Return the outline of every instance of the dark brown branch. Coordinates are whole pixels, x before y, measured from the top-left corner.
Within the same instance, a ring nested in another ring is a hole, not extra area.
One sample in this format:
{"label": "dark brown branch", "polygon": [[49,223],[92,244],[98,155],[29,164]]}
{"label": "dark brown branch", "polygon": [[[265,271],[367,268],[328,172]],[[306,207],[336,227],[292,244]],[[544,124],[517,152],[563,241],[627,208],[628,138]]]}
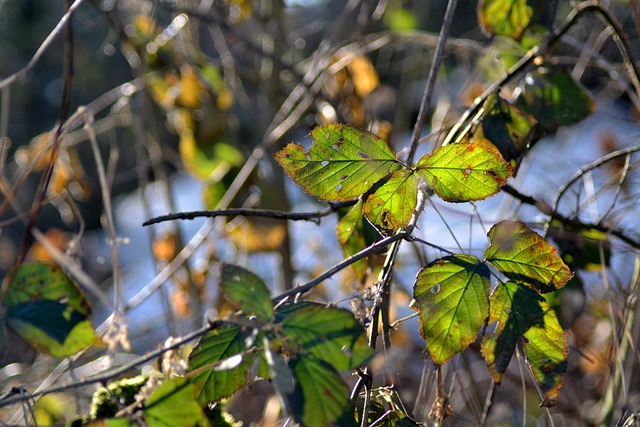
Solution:
{"label": "dark brown branch", "polygon": [[601,224],[585,223],[574,218],[570,218],[563,215],[554,210],[545,202],[537,200],[530,196],[521,193],[510,185],[506,185],[501,189],[523,203],[537,207],[540,211],[563,224],[578,230],[596,230],[614,236],[634,248],[640,250],[640,242],[633,239],[622,231],[618,229],[608,227]]}
{"label": "dark brown branch", "polygon": [[320,218],[325,217],[335,212],[340,208],[354,205],[357,201],[353,200],[339,203],[333,203],[328,207],[322,210],[310,212],[288,212],[276,210],[262,209],[237,208],[208,211],[208,210],[181,212],[159,216],[146,221],[141,225],[146,226],[172,220],[191,220],[204,217],[211,218],[222,216],[234,216],[259,217],[286,220],[301,221],[312,221],[318,224]]}

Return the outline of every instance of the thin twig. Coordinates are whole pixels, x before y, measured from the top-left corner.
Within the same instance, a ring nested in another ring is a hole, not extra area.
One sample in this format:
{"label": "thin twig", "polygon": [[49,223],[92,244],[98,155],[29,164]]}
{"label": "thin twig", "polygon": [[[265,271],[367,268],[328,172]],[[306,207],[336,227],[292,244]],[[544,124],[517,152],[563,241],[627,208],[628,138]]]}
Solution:
{"label": "thin twig", "polygon": [[265,209],[236,208],[230,209],[192,211],[186,212],[181,212],[159,216],[146,221],[141,225],[146,226],[172,220],[191,220],[204,217],[211,218],[222,216],[234,216],[257,217],[297,221],[311,221],[319,224],[319,219],[327,216],[346,206],[353,206],[357,201],[347,201],[347,202],[332,204],[328,207],[319,211],[303,212],[289,212],[277,210]]}
{"label": "thin twig", "polygon": [[406,163],[411,164],[415,155],[418,146],[418,142],[423,129],[435,85],[436,78],[441,64],[444,58],[445,41],[447,40],[449,32],[457,4],[457,0],[449,0],[447,6],[436,49],[429,73],[426,86],[422,98],[418,115],[415,124],[411,140],[409,153],[407,157]]}

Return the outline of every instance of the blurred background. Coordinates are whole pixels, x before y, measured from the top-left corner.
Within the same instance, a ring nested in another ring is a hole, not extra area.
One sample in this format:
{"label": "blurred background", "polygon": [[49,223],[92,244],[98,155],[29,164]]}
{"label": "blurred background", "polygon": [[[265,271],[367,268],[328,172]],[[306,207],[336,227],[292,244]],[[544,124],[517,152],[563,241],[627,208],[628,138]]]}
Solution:
{"label": "blurred background", "polygon": [[[444,1],[135,0],[75,1],[71,35],[63,31],[42,45],[71,4],[65,2],[0,0],[0,271],[4,277],[16,261],[58,127],[66,75],[71,76],[69,50],[74,51],[68,115],[61,132],[59,154],[35,227],[65,256],[66,266],[83,270],[121,308],[132,351],[110,351],[110,364],[123,364],[173,336],[181,336],[229,310],[218,295],[215,267],[221,260],[245,266],[263,278],[275,294],[313,278],[344,258],[335,233],[338,215],[326,216],[320,223],[227,217],[167,222],[143,228],[143,221],[171,212],[242,207],[302,212],[326,208],[295,185],[272,159],[272,154],[291,141],[309,145],[308,132],[317,125],[338,122],[369,130],[386,139],[394,150],[405,156],[446,6]],[[440,246],[481,256],[489,227],[500,219],[521,219],[552,239],[577,276],[563,292],[549,297],[567,331],[570,343],[569,370],[557,406],[548,411],[539,407],[540,398],[529,376],[515,360],[497,390],[488,425],[596,425],[640,406],[635,295],[638,277],[638,248],[603,233],[590,235],[543,226],[547,218],[536,206],[524,205],[509,195],[501,194],[481,202],[459,205],[432,199],[419,221],[417,235]],[[610,28],[588,14],[564,36],[544,67],[569,72],[593,102],[591,115],[540,140],[522,159],[512,185],[566,215],[618,229],[638,241],[639,217],[638,157],[632,147],[639,146],[638,104]],[[487,38],[478,25],[475,0],[459,0],[418,156],[431,151],[470,104],[526,52],[527,46],[502,37]],[[376,367],[393,377],[397,394],[420,422],[428,419],[435,395],[432,364],[426,359],[416,318],[398,324],[388,356]],[[443,368],[453,410],[446,425],[477,425],[491,380],[477,344]],[[19,384],[33,391],[59,362],[39,355],[7,330],[0,368],[2,391]],[[356,309],[376,279],[381,259],[371,259],[363,272],[344,270],[310,294],[314,299]],[[392,298],[394,319],[407,317],[416,271],[442,253],[405,244],[399,257]],[[273,389],[262,381],[229,402],[230,411],[247,425],[281,425],[283,420],[272,414]],[[41,423],[62,423],[85,410],[93,389],[38,400]],[[635,1],[601,1],[618,18],[637,57],[639,21]],[[51,380],[60,382],[100,371],[103,348],[88,352]],[[538,26],[556,26],[571,12],[571,2],[537,1]],[[89,292],[94,305],[93,324],[101,330],[113,310]],[[53,260],[51,252],[33,237],[27,240],[28,260]],[[502,88],[501,95],[510,100],[532,83],[523,75]],[[629,154],[585,168],[610,153],[630,148]],[[37,62],[15,80],[11,77],[29,63],[38,51]],[[1,409],[9,422],[13,412]]]}

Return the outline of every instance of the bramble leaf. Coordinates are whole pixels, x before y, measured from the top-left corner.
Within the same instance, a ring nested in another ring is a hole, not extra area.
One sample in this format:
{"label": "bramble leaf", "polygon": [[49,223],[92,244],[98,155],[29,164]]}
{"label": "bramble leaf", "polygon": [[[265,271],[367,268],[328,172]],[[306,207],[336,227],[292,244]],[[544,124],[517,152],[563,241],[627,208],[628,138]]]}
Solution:
{"label": "bramble leaf", "polygon": [[363,328],[350,311],[318,304],[308,304],[287,314],[282,323],[283,345],[292,353],[310,354],[329,364],[339,371],[354,369],[366,361],[373,355],[373,351],[368,345]]}
{"label": "bramble leaf", "polygon": [[527,0],[481,0],[478,5],[478,20],[481,27],[485,32],[491,35],[497,34],[510,37],[516,40],[520,40],[524,31],[528,27],[533,14],[533,9],[527,4]]}
{"label": "bramble leaf", "polygon": [[150,427],[168,427],[179,426],[190,427],[209,426],[207,420],[197,399],[197,387],[183,378],[175,378],[165,381],[157,387],[145,401],[144,410],[144,416],[146,421]]}
{"label": "bramble leaf", "polygon": [[[360,199],[340,220],[336,226],[337,238],[342,250],[343,256],[348,257],[362,250],[367,246],[366,242],[364,218],[362,213],[363,203]],[[367,259],[361,259],[351,264],[353,270],[358,281],[363,281],[366,275],[368,267],[368,263]]]}
{"label": "bramble leaf", "polygon": [[294,391],[290,396],[290,403],[293,410],[294,419],[306,427],[325,427],[331,425],[341,418],[353,417],[350,410],[349,389],[334,368],[325,362],[312,356],[295,357],[290,361],[290,365],[296,379],[296,385]]}
{"label": "bramble leaf", "polygon": [[435,363],[443,364],[474,341],[487,316],[489,305],[490,273],[487,267],[475,257],[467,255],[452,255],[434,261],[419,271],[414,287],[414,297],[419,314],[421,329],[421,335],[425,338],[427,347]]}
{"label": "bramble leaf", "polygon": [[484,115],[481,120],[482,126],[474,132],[474,138],[482,139],[485,138],[498,149],[503,158],[513,166],[517,167],[518,161],[528,148],[531,141],[535,133],[535,126],[537,122],[533,116],[503,100],[498,94],[494,94],[487,99],[484,105]]}
{"label": "bramble leaf", "polygon": [[[255,354],[242,356],[245,349],[245,340],[247,333],[242,331],[237,325],[224,325],[205,334],[198,342],[189,356],[189,372],[197,371],[191,379],[198,392],[198,400],[202,405],[228,397],[244,386],[247,381],[247,374],[255,358]],[[243,357],[240,363],[228,370],[215,369],[221,362],[235,356]]]}
{"label": "bramble leaf", "polygon": [[594,111],[595,105],[593,100],[586,90],[565,70],[552,72],[538,70],[530,73],[523,79],[519,89],[519,93],[516,103],[521,109],[530,113],[537,121],[539,126],[549,133],[554,132],[561,126],[576,124]]}
{"label": "bramble leaf", "polygon": [[304,147],[296,144],[290,144],[273,156],[290,176],[310,194],[325,200],[347,200],[355,198],[366,192],[377,182],[391,172],[400,168],[400,164],[384,140],[370,133],[346,125],[330,124],[315,128],[311,133],[314,142],[308,151],[304,151]]}
{"label": "bramble leaf", "polygon": [[435,149],[432,154],[423,156],[417,163],[418,173],[424,177],[427,183],[443,200],[453,202],[462,202],[476,200],[481,200],[498,192],[513,172],[511,166],[503,160],[499,153],[490,148],[474,144],[450,144]]}
{"label": "bramble leaf", "polygon": [[420,177],[416,174],[407,170],[396,171],[386,183],[376,190],[374,194],[369,197],[364,205],[363,212],[367,219],[384,231],[390,232],[394,232],[401,228],[406,227],[410,220],[416,208],[418,188]]}
{"label": "bramble leaf", "polygon": [[273,304],[271,300],[269,290],[262,280],[255,274],[241,267],[224,263],[221,265],[221,279],[219,285],[227,298],[231,303],[248,315],[255,315],[263,321],[269,321],[273,316]]}
{"label": "bramble leaf", "polygon": [[7,311],[5,318],[8,325],[27,342],[42,352],[58,357],[70,356],[89,346],[100,342],[88,317],[91,311],[88,301],[67,275],[57,265],[44,263],[27,263],[19,266],[8,289],[6,296],[2,302]]}
{"label": "bramble leaf", "polygon": [[562,375],[566,372],[567,364],[566,358],[568,349],[565,334],[560,325],[554,311],[540,294],[528,287],[512,282],[497,285],[491,297],[490,323],[498,322],[493,335],[483,337],[482,352],[495,382],[500,383],[503,374],[506,370],[519,340],[522,339],[524,352],[528,363],[545,396],[543,405],[552,406],[562,382]]}
{"label": "bramble leaf", "polygon": [[516,221],[501,221],[490,229],[488,236],[491,243],[484,253],[486,259],[511,280],[523,282],[540,292],[550,292],[561,288],[574,276],[552,246],[539,235],[527,227],[524,223]]}

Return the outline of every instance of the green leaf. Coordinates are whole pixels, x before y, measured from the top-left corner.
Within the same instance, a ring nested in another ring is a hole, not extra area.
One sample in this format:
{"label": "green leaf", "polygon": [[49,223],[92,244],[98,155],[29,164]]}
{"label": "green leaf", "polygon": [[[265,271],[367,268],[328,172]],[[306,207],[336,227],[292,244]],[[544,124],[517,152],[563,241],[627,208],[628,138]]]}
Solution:
{"label": "green leaf", "polygon": [[476,200],[481,200],[498,192],[513,172],[511,166],[503,160],[499,153],[490,148],[475,144],[450,144],[434,150],[432,154],[423,156],[417,164],[419,174],[423,176],[429,185],[443,200],[453,202],[462,202]]}
{"label": "green leaf", "polygon": [[510,37],[516,40],[520,40],[525,29],[529,26],[533,13],[533,9],[527,4],[527,0],[480,0],[478,7],[478,20],[480,25],[483,30],[490,35],[502,35]]}
{"label": "green leaf", "polygon": [[[363,205],[362,199],[358,201],[340,220],[336,226],[337,238],[345,258],[350,256],[364,249],[367,245],[365,233],[365,223],[362,211]],[[365,280],[369,264],[366,258],[357,261],[351,264],[357,280],[361,282]]]}
{"label": "green leaf", "polygon": [[523,282],[541,292],[549,292],[562,288],[573,275],[552,246],[538,234],[534,232],[521,222],[515,221],[501,221],[492,227],[488,234],[491,245],[485,250],[484,257],[511,280]]}
{"label": "green leaf", "polygon": [[[528,148],[531,141],[535,133],[535,129],[536,121],[534,117],[507,102],[501,98],[496,94],[494,94],[485,101],[484,110],[484,114],[481,120],[481,131],[476,131],[496,147],[506,161],[511,163],[513,166],[517,166],[519,160]],[[474,138],[478,136],[474,132]]]}
{"label": "green leaf", "polygon": [[57,265],[41,263],[29,263],[19,266],[10,285],[3,301],[6,311],[5,321],[22,338],[40,351],[58,357],[64,357],[72,355],[83,349],[99,342],[92,325],[88,318],[91,311],[88,302],[82,293],[65,273]]}
{"label": "green leaf", "polygon": [[223,263],[221,267],[221,279],[219,285],[227,298],[232,304],[248,315],[255,315],[263,321],[269,321],[273,316],[273,304],[271,300],[269,290],[262,280],[256,275],[238,266]]}
{"label": "green leaf", "polygon": [[418,188],[420,179],[414,172],[406,170],[401,170],[394,173],[390,179],[383,185],[375,191],[373,195],[369,196],[364,206],[363,212],[367,219],[384,231],[392,233],[399,229],[407,226],[416,208]]}
{"label": "green leaf", "polygon": [[594,111],[595,105],[593,100],[584,88],[565,70],[552,72],[539,69],[530,73],[523,79],[519,89],[519,94],[515,104],[533,116],[546,133],[553,133],[561,126],[571,125],[577,123]]}
{"label": "green leaf", "polygon": [[419,271],[414,287],[414,297],[419,314],[422,335],[426,341],[427,348],[435,363],[442,364],[474,342],[480,329],[484,323],[489,310],[490,271],[477,257],[466,255],[452,255],[434,261]]}
{"label": "green leaf", "polygon": [[7,324],[26,341],[40,351],[56,357],[66,357],[74,354],[98,342],[91,322],[84,316],[76,311],[69,310],[68,305],[50,300],[42,300],[15,305],[8,309],[6,315]]}
{"label": "green leaf", "polygon": [[358,197],[391,172],[400,168],[400,164],[384,140],[370,133],[346,125],[330,124],[315,128],[311,133],[314,142],[308,151],[304,151],[304,147],[296,144],[290,144],[273,156],[290,176],[310,194],[325,200],[348,200]]}
{"label": "green leaf", "polygon": [[9,308],[20,303],[37,301],[43,299],[57,301],[63,300],[73,310],[84,315],[89,315],[91,311],[89,304],[83,294],[73,282],[62,270],[58,265],[38,262],[26,263],[19,266],[7,293],[2,303],[5,307]]}
{"label": "green leaf", "polygon": [[296,386],[293,394],[289,396],[290,404],[293,409],[293,415],[296,421],[301,423],[305,427],[326,427],[341,418],[353,417],[350,412],[351,407],[349,397],[349,390],[337,372],[328,364],[311,356],[292,358],[290,365],[296,379]]}
{"label": "green leaf", "polygon": [[144,409],[144,417],[150,427],[172,427],[176,426],[191,427],[205,427],[209,425],[207,420],[197,399],[197,387],[183,378],[176,378],[165,381],[153,391],[146,401]]}
{"label": "green leaf", "polygon": [[[192,381],[197,387],[199,401],[202,405],[228,397],[244,386],[247,382],[247,374],[255,358],[255,354],[249,355],[241,355],[245,350],[245,340],[249,334],[234,325],[224,325],[209,332],[200,339],[189,356],[189,372],[198,371],[193,374]],[[218,370],[214,369],[224,360],[238,355],[242,356],[242,362],[237,366],[227,370]]]}
{"label": "green leaf", "polygon": [[363,327],[357,321],[351,312],[341,309],[318,304],[308,304],[287,314],[282,323],[283,345],[292,353],[298,353],[302,355],[310,354],[329,364],[339,371],[353,369],[365,362],[373,355],[373,350],[368,346]]}
{"label": "green leaf", "polygon": [[544,405],[551,405],[556,397],[562,382],[562,374],[566,372],[567,364],[566,358],[568,349],[565,334],[561,327],[553,310],[540,294],[529,288],[513,282],[508,282],[497,286],[491,297],[490,323],[498,322],[493,335],[483,337],[482,351],[495,382],[500,383],[503,374],[506,370],[519,340],[522,339],[526,359],[545,396]]}

